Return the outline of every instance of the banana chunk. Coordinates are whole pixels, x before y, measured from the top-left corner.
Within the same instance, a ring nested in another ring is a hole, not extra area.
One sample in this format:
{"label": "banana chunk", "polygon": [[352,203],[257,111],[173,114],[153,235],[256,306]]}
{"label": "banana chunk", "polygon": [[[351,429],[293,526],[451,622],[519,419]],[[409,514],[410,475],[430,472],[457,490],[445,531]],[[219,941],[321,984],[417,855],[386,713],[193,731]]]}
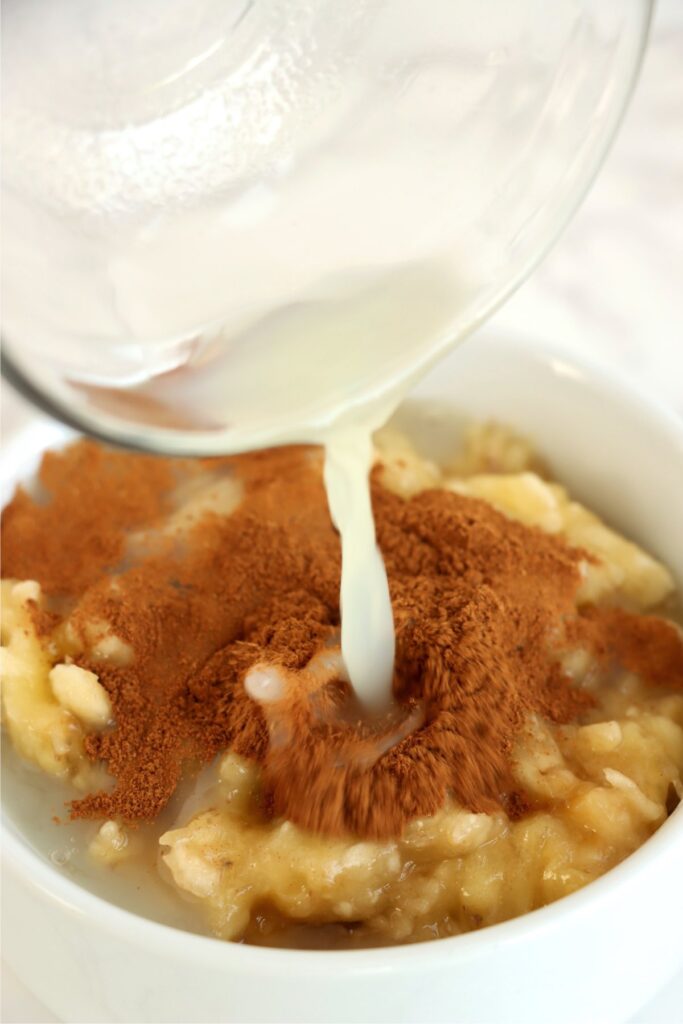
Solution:
{"label": "banana chunk", "polygon": [[99,681],[96,674],[73,664],[57,664],[49,671],[49,678],[52,691],[60,705],[68,710],[88,726],[95,728],[103,728],[112,721],[112,708],[108,694]]}

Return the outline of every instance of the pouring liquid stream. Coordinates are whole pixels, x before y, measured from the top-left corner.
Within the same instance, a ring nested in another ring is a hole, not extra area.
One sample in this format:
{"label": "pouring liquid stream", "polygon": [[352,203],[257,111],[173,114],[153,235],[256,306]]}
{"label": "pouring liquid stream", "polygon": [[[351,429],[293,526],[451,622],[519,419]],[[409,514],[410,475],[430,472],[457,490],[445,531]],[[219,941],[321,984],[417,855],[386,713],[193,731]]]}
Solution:
{"label": "pouring liquid stream", "polygon": [[390,707],[395,649],[394,623],[386,569],[376,539],[369,483],[369,473],[372,465],[373,449],[370,427],[361,423],[335,432],[326,440],[324,478],[331,517],[341,536],[342,570],[340,599],[342,657],[357,698],[368,712],[385,710]]}

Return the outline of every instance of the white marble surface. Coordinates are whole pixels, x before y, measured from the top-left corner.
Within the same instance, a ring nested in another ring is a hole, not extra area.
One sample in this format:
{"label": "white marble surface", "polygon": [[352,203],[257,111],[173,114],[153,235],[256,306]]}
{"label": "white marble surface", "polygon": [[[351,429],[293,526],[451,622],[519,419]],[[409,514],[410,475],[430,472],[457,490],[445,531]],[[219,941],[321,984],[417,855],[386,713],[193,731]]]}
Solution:
{"label": "white marble surface", "polygon": [[[590,195],[558,245],[534,275],[495,318],[498,326],[565,343],[619,364],[683,415],[683,0],[662,0],[657,11],[652,39],[639,86],[615,146]],[[40,1024],[57,1020],[26,990],[8,968],[3,965],[1,1020],[6,1024]],[[683,1024],[683,975],[634,1017],[634,1024]],[[30,413],[15,397],[3,393],[3,418],[5,430],[13,432]]]}

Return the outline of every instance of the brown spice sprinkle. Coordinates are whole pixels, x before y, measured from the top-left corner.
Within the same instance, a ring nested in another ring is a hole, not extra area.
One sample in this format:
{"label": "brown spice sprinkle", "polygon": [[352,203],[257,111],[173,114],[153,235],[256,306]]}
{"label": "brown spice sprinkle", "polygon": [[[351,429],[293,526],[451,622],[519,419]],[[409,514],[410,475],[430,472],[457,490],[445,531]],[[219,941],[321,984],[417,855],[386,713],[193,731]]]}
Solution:
{"label": "brown spice sprinkle", "polygon": [[[504,807],[514,817],[528,809],[523,794],[515,791],[510,772],[512,746],[530,713],[558,722],[570,722],[591,706],[594,699],[561,673],[558,652],[583,643],[606,663],[617,661],[655,685],[683,686],[683,645],[674,628],[661,620],[614,609],[575,609],[583,553],[554,537],[505,518],[486,503],[436,489],[405,500],[372,483],[378,539],[387,564],[396,624],[397,660],[394,690],[402,715],[421,709],[422,725],[382,753],[396,720],[370,724],[358,718],[348,684],[333,679],[311,697],[302,669],[323,646],[338,642],[340,547],[327,511],[318,449],[286,448],[224,459],[175,461],[112,451],[82,440],[61,453],[46,455],[41,472],[42,501],[19,490],[3,515],[5,576],[39,580],[51,604],[51,615],[36,615],[36,622],[82,665],[95,671],[111,696],[116,723],[111,731],[86,738],[88,754],[105,760],[116,783],[112,791],[92,793],[72,804],[73,817],[151,820],[162,810],[183,776],[228,748],[263,764],[263,812],[282,815],[304,827],[326,833],[378,838],[398,835],[409,820],[437,812],[449,793],[474,812]],[[171,531],[167,524],[184,486],[240,480],[244,496],[232,515],[206,511]],[[247,669],[263,663],[281,665],[291,688],[269,723],[243,687]],[[129,665],[97,660],[91,651],[93,622],[103,622],[134,651]]]}

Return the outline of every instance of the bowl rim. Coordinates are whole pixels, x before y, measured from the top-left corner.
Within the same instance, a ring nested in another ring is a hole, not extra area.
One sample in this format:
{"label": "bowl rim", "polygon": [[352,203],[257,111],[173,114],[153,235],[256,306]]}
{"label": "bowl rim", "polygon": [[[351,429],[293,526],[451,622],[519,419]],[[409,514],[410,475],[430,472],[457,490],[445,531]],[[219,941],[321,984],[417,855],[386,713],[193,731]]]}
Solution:
{"label": "bowl rim", "polygon": [[[568,919],[578,917],[601,903],[617,897],[645,867],[655,871],[659,862],[679,843],[683,854],[683,803],[646,842],[624,860],[581,889],[546,906],[474,932],[405,945],[335,950],[297,949],[248,945],[190,932],[140,916],[98,896],[47,863],[17,831],[3,805],[1,831],[3,874],[8,868],[42,898],[61,904],[63,909],[135,945],[148,947],[206,964],[235,967],[252,974],[284,974],[300,968],[320,974],[343,972],[354,975],[396,970],[418,970],[426,964],[472,958],[488,946],[510,945],[562,926]],[[566,347],[501,333],[485,331],[477,342],[514,359],[521,358],[543,364],[550,377],[571,377],[581,386],[602,392],[607,402],[617,400],[632,407],[634,417],[643,416],[666,437],[667,444],[683,453],[683,419],[633,381],[626,373],[599,360],[569,351]],[[73,432],[61,426],[52,431],[39,430],[36,440],[73,436]],[[16,440],[32,427],[30,423],[18,433]]]}

